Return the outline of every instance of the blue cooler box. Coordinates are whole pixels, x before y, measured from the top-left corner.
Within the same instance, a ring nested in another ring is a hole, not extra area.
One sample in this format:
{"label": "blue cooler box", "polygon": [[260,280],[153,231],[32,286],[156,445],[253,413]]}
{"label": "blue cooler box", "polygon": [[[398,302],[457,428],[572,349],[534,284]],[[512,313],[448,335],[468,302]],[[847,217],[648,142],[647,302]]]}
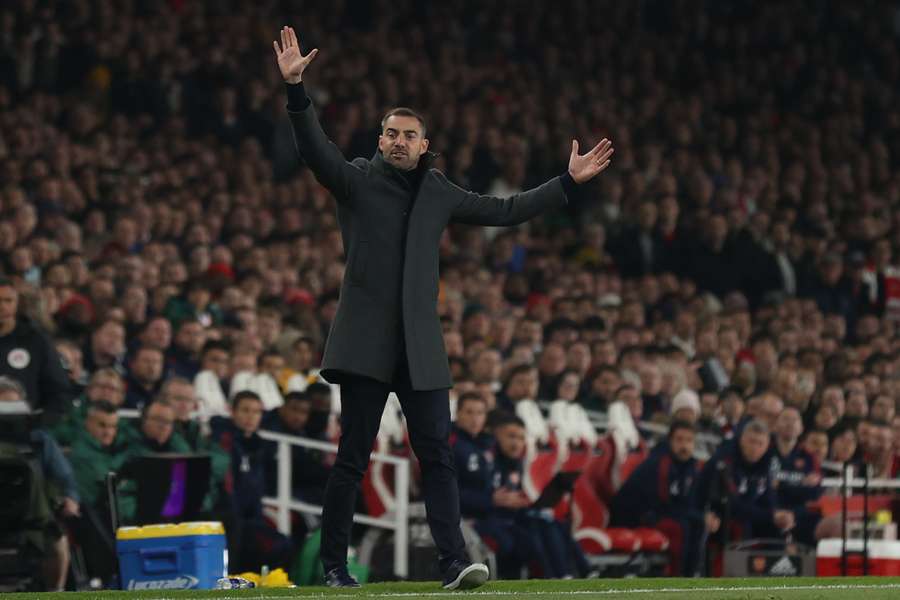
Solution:
{"label": "blue cooler box", "polygon": [[223,524],[219,522],[187,522],[189,523],[151,525],[140,527],[122,527],[117,530],[117,551],[119,559],[122,589],[133,590],[186,589],[214,589],[218,579],[227,575],[227,554]]}

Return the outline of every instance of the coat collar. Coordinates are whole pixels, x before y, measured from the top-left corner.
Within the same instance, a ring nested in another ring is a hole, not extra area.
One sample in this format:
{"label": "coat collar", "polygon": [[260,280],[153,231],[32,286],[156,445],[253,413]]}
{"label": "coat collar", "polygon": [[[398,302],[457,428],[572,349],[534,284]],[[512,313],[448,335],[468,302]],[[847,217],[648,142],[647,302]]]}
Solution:
{"label": "coat collar", "polygon": [[[383,157],[381,151],[377,149],[371,160],[376,169],[386,175],[396,177],[405,181],[405,178],[401,171],[386,161]],[[440,154],[430,151],[426,151],[420,158],[415,170],[421,170],[423,174],[429,170]]]}

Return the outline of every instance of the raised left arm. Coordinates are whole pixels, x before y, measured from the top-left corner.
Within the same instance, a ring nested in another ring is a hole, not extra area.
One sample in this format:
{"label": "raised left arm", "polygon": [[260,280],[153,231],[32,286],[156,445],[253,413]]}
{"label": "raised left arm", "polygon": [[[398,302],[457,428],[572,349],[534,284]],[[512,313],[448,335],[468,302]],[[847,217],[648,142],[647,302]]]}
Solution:
{"label": "raised left arm", "polygon": [[593,178],[608,167],[613,150],[611,141],[604,139],[590,151],[583,155],[578,155],[578,143],[574,139],[567,173],[553,179],[533,189],[505,198],[479,194],[458,188],[460,192],[460,200],[453,209],[451,221],[486,226],[507,226],[520,224],[551,208],[561,207],[567,203],[567,197],[581,184]]}

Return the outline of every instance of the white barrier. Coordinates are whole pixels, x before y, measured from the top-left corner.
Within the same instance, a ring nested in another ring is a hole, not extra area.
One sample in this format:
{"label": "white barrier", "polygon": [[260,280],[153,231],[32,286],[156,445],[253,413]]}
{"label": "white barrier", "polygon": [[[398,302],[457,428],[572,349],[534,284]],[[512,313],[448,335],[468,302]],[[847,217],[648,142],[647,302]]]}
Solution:
{"label": "white barrier", "polygon": [[[853,495],[853,489],[865,487],[883,489],[900,489],[900,479],[893,479],[883,478],[877,479],[871,478],[867,481],[863,478],[855,476],[854,468],[851,464],[848,469],[845,494],[849,496]],[[840,489],[845,483],[842,477],[827,477],[822,479],[821,486],[827,488],[836,488]],[[822,461],[822,467],[829,470],[841,473],[844,466],[840,463],[831,461]]]}
{"label": "white barrier", "polygon": [[[277,512],[277,524],[279,531],[289,536],[291,530],[290,511],[295,511],[316,515],[322,515],[322,507],[293,499],[291,491],[292,469],[291,446],[299,446],[335,454],[338,448],[336,444],[266,431],[259,431],[261,438],[278,443],[277,461],[278,465],[277,498],[266,497],[262,500],[265,505],[275,508]],[[377,518],[362,514],[354,514],[354,521],[366,525],[394,531],[394,573],[400,580],[408,577],[408,505],[410,478],[409,459],[377,452],[371,454],[371,461],[393,464],[395,468],[394,474],[395,510],[384,517]]]}

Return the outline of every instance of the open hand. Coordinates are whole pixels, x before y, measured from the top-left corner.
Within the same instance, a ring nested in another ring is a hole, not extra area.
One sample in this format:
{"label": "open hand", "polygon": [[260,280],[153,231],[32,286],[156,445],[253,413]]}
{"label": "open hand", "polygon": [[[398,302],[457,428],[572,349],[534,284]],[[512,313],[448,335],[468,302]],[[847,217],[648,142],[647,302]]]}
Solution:
{"label": "open hand", "polygon": [[313,48],[305,57],[301,54],[298,40],[293,28],[285,26],[281,31],[281,47],[277,41],[273,41],[274,49],[282,76],[287,83],[295,84],[302,81],[302,73],[317,54],[318,50]]}
{"label": "open hand", "polygon": [[583,183],[591,179],[607,168],[610,163],[610,158],[614,151],[612,144],[613,143],[605,138],[591,150],[582,156],[578,154],[579,146],[577,140],[572,140],[572,149],[568,166],[568,172],[576,183]]}

